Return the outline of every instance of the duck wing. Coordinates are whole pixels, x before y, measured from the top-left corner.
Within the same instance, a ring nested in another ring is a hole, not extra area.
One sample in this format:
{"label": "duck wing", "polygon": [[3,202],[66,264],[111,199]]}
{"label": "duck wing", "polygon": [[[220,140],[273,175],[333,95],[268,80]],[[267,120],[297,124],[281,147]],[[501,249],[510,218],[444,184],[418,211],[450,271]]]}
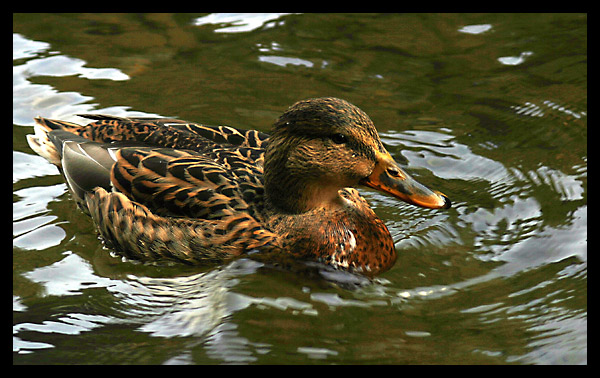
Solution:
{"label": "duck wing", "polygon": [[56,130],[47,134],[59,157],[61,171],[76,201],[86,212],[85,194],[100,186],[108,191],[117,190],[132,200],[148,206],[155,213],[165,216],[216,219],[228,216],[236,212],[246,212],[259,216],[263,205],[263,171],[264,149],[248,147],[221,147],[202,153],[192,150],[183,150],[161,147],[149,147],[134,141],[106,143],[97,143],[65,130]]}
{"label": "duck wing", "polygon": [[147,205],[160,214],[171,216],[185,216],[195,218],[218,217],[232,211],[250,211],[262,205],[262,166],[264,155],[263,147],[269,135],[252,130],[242,130],[224,126],[212,127],[173,119],[159,118],[127,118],[99,115],[85,115],[97,121],[84,126],[68,122],[36,118],[36,136],[27,136],[31,146],[40,154],[58,166],[65,178],[78,204],[85,210],[84,195],[97,186],[109,191],[114,187],[131,199]]}
{"label": "duck wing", "polygon": [[[100,186],[84,195],[86,204],[97,228],[107,245],[127,257],[145,260],[174,259],[189,263],[218,262],[255,249],[263,251],[280,251],[281,243],[278,236],[264,227],[262,216],[263,198],[262,166],[249,165],[240,149],[217,151],[213,153],[222,160],[217,161],[198,152],[148,147],[125,147],[117,150],[114,154],[116,160],[111,170],[110,181],[116,191],[109,193]],[[249,155],[262,152],[246,151]]]}
{"label": "duck wing", "polygon": [[263,179],[262,160],[263,150],[239,147],[214,151],[208,156],[189,150],[176,150],[164,148],[140,147],[124,147],[115,152],[116,162],[112,168],[110,180],[115,189],[133,200],[149,207],[154,213],[165,216],[215,220],[225,218],[239,212],[244,212],[259,218],[263,204]]}

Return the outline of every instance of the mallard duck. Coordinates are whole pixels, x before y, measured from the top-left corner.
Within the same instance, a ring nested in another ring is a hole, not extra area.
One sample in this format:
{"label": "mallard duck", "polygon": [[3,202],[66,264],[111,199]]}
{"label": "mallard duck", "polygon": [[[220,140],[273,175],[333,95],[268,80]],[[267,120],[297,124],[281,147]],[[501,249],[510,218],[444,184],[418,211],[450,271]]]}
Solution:
{"label": "mallard duck", "polygon": [[402,169],[385,149],[371,120],[362,110],[346,101],[335,98],[316,98],[295,103],[274,123],[271,134],[225,126],[209,126],[168,118],[124,118],[102,115],[81,115],[95,122],[85,125],[36,117],[35,134],[26,136],[31,148],[60,169],[76,202],[91,217],[105,245],[127,258],[145,260],[176,260],[192,264],[222,261],[247,254],[264,254],[290,256],[295,259],[320,262],[341,269],[372,275],[388,270],[396,261],[394,242],[387,228],[353,186],[363,185],[391,195],[411,204],[434,209],[451,207],[448,197],[417,182]]}

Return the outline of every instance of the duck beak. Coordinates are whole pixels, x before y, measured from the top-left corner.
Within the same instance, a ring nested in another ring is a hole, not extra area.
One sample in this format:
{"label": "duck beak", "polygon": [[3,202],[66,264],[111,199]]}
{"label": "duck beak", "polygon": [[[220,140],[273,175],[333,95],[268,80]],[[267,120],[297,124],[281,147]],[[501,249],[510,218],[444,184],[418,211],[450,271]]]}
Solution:
{"label": "duck beak", "polygon": [[360,183],[371,188],[390,194],[408,203],[427,208],[436,209],[443,208],[447,209],[451,206],[451,202],[447,196],[437,191],[433,191],[415,180],[404,171],[400,167],[386,150],[385,152],[377,152],[377,162],[371,175],[361,180]]}

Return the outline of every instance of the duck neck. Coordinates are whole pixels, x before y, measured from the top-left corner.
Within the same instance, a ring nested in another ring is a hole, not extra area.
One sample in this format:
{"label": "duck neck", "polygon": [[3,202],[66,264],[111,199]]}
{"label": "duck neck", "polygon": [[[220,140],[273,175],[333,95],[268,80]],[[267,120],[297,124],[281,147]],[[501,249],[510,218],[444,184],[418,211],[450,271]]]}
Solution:
{"label": "duck neck", "polygon": [[299,214],[320,208],[333,208],[339,206],[341,199],[338,193],[340,187],[328,185],[316,176],[311,175],[310,171],[302,167],[298,167],[294,164],[289,164],[289,154],[284,145],[277,146],[277,140],[272,140],[266,148],[264,167],[264,184],[267,203],[280,212],[291,214]]}
{"label": "duck neck", "polygon": [[270,181],[265,178],[265,193],[268,204],[272,207],[282,212],[292,214],[299,214],[318,209],[329,209],[339,207],[340,203],[340,198],[338,192],[338,188],[324,188],[316,184],[313,184],[291,178],[287,180],[276,180]]}

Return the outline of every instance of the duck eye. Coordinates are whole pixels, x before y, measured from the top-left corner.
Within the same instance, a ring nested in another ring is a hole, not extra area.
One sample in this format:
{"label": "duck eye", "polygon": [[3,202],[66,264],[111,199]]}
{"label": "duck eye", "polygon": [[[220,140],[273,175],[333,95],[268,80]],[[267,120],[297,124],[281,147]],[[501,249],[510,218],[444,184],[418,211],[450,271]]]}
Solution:
{"label": "duck eye", "polygon": [[346,142],[347,140],[346,136],[340,133],[336,133],[338,134],[334,134],[330,137],[333,142],[337,144],[342,144]]}

